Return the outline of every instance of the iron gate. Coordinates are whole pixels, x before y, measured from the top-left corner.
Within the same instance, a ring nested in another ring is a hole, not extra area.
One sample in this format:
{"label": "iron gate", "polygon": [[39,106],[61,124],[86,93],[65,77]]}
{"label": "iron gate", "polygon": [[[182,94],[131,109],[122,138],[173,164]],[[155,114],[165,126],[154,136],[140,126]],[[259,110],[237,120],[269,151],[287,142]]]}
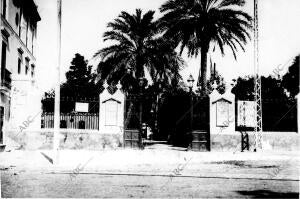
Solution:
{"label": "iron gate", "polygon": [[154,97],[146,94],[127,94],[126,97],[125,101],[124,122],[124,146],[130,148],[143,148],[142,137],[142,123],[149,123],[152,119],[151,110]]}
{"label": "iron gate", "polygon": [[174,95],[164,96],[159,107],[158,118],[158,129],[159,135],[156,136],[157,139],[166,140],[171,144],[178,146],[185,147],[189,147],[193,150],[201,151],[205,151],[210,150],[209,125],[209,98],[207,97],[192,96],[187,94],[183,94],[181,95]]}
{"label": "iron gate", "polygon": [[127,148],[142,148],[142,142],[140,129],[141,117],[141,112],[140,112],[142,107],[141,100],[141,96],[139,95],[135,95],[131,94],[126,96],[125,102],[124,121],[124,147]]}
{"label": "iron gate", "polygon": [[192,109],[193,113],[192,124],[192,141],[190,145],[191,149],[195,151],[210,151],[210,122],[209,117],[210,119],[209,110],[209,97],[204,97],[194,96],[192,102],[193,100],[193,105]]}

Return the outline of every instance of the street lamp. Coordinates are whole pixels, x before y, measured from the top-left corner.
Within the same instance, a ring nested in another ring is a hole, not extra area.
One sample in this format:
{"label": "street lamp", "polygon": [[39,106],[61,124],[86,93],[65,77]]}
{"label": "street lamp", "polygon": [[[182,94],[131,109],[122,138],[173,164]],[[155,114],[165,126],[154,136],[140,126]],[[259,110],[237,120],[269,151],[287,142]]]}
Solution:
{"label": "street lamp", "polygon": [[[190,114],[190,131],[191,131],[189,135],[193,134],[192,133],[193,127],[193,97],[192,92],[194,81],[195,81],[192,75],[191,73],[187,81],[188,82],[188,86],[190,90],[190,101],[191,107],[190,111],[191,109]],[[189,146],[191,145],[192,139],[190,139],[189,142]]]}
{"label": "street lamp", "polygon": [[143,77],[140,77],[139,80],[139,84],[141,90],[145,85],[146,81],[147,80]]}
{"label": "street lamp", "polygon": [[190,94],[192,91],[193,85],[195,80],[194,79],[191,73],[189,77],[187,80],[189,89],[190,89]]}
{"label": "street lamp", "polygon": [[[143,107],[143,101],[142,103],[143,97],[143,88],[145,84],[146,81],[144,77],[140,77],[139,80],[140,91],[139,96],[139,122],[140,131],[140,135],[139,137],[141,138],[142,134],[142,130],[143,128],[142,123],[143,109],[142,111]],[[142,142],[141,145],[140,147],[142,147]],[[142,139],[138,139],[140,140]]]}

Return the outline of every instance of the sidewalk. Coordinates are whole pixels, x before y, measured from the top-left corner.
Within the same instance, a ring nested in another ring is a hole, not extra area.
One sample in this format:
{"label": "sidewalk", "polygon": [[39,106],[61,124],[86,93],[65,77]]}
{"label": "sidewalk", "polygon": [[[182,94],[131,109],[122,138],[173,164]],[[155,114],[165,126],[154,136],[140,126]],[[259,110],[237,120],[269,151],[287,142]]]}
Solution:
{"label": "sidewalk", "polygon": [[231,152],[203,152],[181,151],[160,148],[158,149],[132,150],[126,149],[103,151],[69,150],[59,151],[59,164],[52,164],[53,155],[53,151],[16,151],[0,153],[0,166],[1,170],[10,169],[17,171],[28,171],[48,173],[74,173],[75,169],[82,174],[94,173],[105,174],[147,175],[178,176],[202,177],[243,178],[266,179],[277,179],[298,180],[299,172],[299,156],[297,152],[283,152],[267,151],[255,153],[251,152],[239,152],[234,154]]}

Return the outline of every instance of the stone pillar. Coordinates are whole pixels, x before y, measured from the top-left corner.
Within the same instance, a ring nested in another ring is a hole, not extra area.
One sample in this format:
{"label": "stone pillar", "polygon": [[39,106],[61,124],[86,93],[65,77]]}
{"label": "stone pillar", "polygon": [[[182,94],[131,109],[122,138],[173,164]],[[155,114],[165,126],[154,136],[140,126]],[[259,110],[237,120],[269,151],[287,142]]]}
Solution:
{"label": "stone pillar", "polygon": [[210,95],[210,130],[211,134],[228,133],[235,133],[235,95],[233,95],[227,88],[227,90],[223,95],[219,94],[217,90],[215,89]]}
{"label": "stone pillar", "polygon": [[235,146],[237,141],[230,140],[234,137],[239,138],[239,134],[236,134],[235,129],[235,95],[231,94],[231,89],[227,89],[225,93],[221,95],[215,88],[209,96],[210,100],[210,137],[211,143],[210,143],[212,151],[217,150],[222,150],[220,151],[228,150],[232,150]]}
{"label": "stone pillar", "polygon": [[108,91],[108,86],[105,82],[104,87],[104,91],[100,94],[99,99],[99,129],[100,133],[113,134],[119,133],[123,134],[124,122],[124,110],[125,96],[121,90],[121,86],[119,83],[117,86],[117,90],[114,94],[110,94]]}

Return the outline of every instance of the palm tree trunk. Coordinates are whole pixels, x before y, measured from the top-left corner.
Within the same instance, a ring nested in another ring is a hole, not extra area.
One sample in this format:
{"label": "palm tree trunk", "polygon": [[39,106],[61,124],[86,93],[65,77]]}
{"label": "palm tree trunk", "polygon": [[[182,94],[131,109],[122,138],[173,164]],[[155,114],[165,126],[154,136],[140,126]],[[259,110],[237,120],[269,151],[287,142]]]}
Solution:
{"label": "palm tree trunk", "polygon": [[200,76],[201,74],[200,79],[201,90],[204,94],[206,91],[206,84],[207,68],[207,59],[208,47],[204,47],[202,48],[201,49],[201,55]]}

